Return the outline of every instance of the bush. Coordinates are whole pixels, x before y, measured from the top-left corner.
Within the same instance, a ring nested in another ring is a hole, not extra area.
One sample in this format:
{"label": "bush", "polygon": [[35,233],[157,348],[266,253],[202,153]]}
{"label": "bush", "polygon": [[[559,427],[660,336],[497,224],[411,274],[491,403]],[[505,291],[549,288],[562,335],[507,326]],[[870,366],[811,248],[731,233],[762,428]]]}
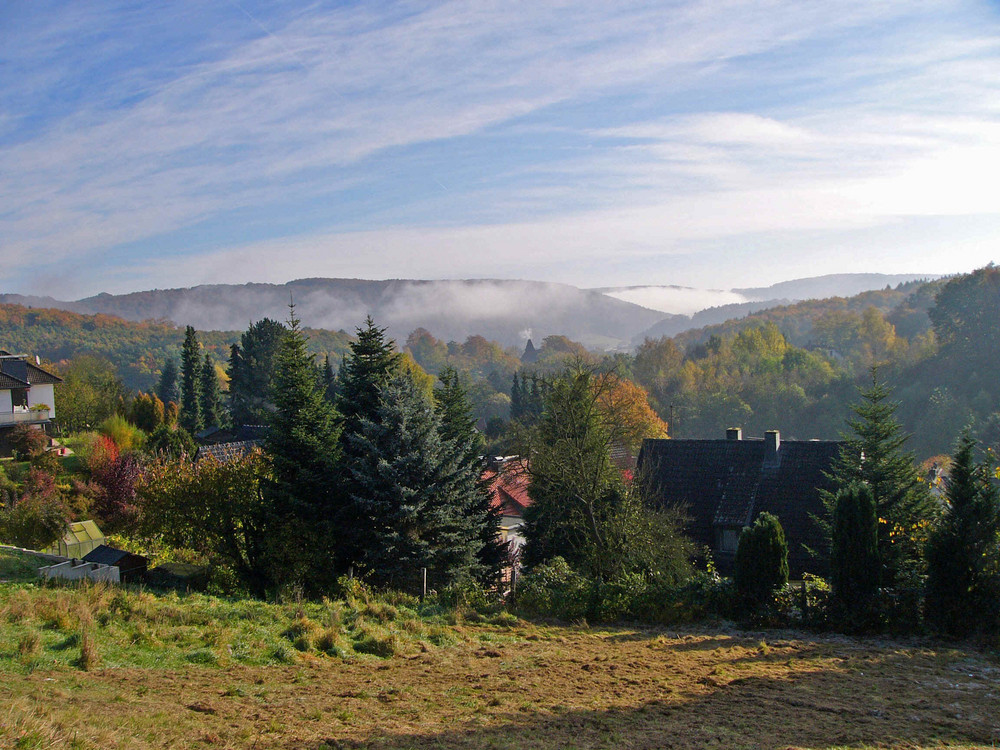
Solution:
{"label": "bush", "polygon": [[571,621],[583,618],[586,614],[590,597],[591,584],[587,578],[571,569],[568,563],[561,557],[555,557],[546,564],[537,565],[520,579],[517,595],[517,606],[528,614],[557,617],[561,619]]}
{"label": "bush", "polygon": [[69,520],[69,511],[55,484],[54,477],[33,468],[28,476],[23,493],[19,498],[8,492],[6,500],[0,499],[0,540],[30,549],[42,549],[53,543],[65,533]]}
{"label": "bush", "polygon": [[44,454],[50,442],[48,436],[41,430],[28,425],[19,424],[11,430],[11,435],[9,439],[14,459],[18,461],[34,461]]}
{"label": "bush", "polygon": [[783,530],[777,517],[765,512],[759,515],[753,525],[743,529],[739,537],[734,566],[734,582],[736,591],[738,614],[751,618],[764,614],[773,605],[775,592],[785,585],[788,579],[788,547]]}
{"label": "bush", "polygon": [[183,456],[193,457],[198,448],[192,436],[187,431],[175,424],[162,423],[153,430],[146,443],[146,450],[153,455],[164,455],[174,458],[179,458]]}
{"label": "bush", "polygon": [[99,431],[104,435],[110,438],[121,452],[133,451],[141,448],[145,439],[145,433],[122,416],[118,414],[114,414],[103,421],[100,426]]}

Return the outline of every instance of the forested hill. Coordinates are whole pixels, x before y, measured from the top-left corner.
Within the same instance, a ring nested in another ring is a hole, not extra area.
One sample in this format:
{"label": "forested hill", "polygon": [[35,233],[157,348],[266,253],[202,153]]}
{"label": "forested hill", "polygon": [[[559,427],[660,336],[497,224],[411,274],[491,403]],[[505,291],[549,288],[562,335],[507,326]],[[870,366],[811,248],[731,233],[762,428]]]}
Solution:
{"label": "forested hill", "polygon": [[[87,315],[56,309],[30,308],[20,305],[0,304],[0,348],[35,355],[56,364],[86,355],[99,357],[113,364],[119,376],[130,389],[149,391],[168,356],[177,359],[184,339],[184,328],[164,321],[133,322],[105,314]],[[345,351],[351,336],[342,331],[307,329],[311,350],[321,356],[328,354],[337,362]],[[220,364],[227,361],[231,344],[239,341],[241,331],[199,331],[199,338],[206,351]]]}
{"label": "forested hill", "polygon": [[[685,345],[706,343],[713,335],[725,336],[765,323],[774,323],[792,344],[798,346],[817,345],[837,349],[841,342],[831,331],[844,317],[859,315],[869,308],[879,310],[896,328],[896,334],[910,338],[927,332],[931,326],[927,313],[934,300],[934,296],[946,280],[916,281],[902,283],[893,288],[862,292],[853,296],[816,299],[778,305],[767,303],[750,303],[711,308],[692,317],[691,324],[682,331],[655,334],[655,327],[645,334],[650,338],[665,335],[676,336],[677,342]],[[771,304],[763,310],[758,306]]]}
{"label": "forested hill", "polygon": [[661,417],[673,417],[671,428],[674,437],[719,437],[726,426],[741,426],[755,436],[771,428],[793,437],[834,439],[843,429],[859,386],[871,385],[870,367],[877,364],[879,375],[894,390],[893,399],[900,403],[898,416],[912,437],[908,445],[921,458],[950,452],[960,431],[967,425],[990,446],[1000,449],[1000,312],[1000,270],[991,266],[969,274],[927,283],[913,283],[847,298],[816,300],[776,308],[670,337],[648,338],[638,347],[633,368],[638,381],[647,388]]}
{"label": "forested hill", "polygon": [[304,325],[318,328],[352,331],[369,314],[397,340],[404,340],[410,332],[421,327],[446,340],[462,341],[475,334],[500,342],[504,346],[523,345],[526,336],[539,340],[551,334],[562,334],[597,350],[627,346],[635,334],[665,317],[663,313],[568,285],[542,282],[493,280],[443,281],[328,279],[305,279],[281,284],[212,285],[183,289],[157,290],[120,295],[103,294],[72,302],[8,295],[0,296],[0,301],[72,310],[79,313],[113,315],[136,322],[152,318],[193,326],[200,330],[244,330],[252,322],[264,317],[284,321],[291,298]]}

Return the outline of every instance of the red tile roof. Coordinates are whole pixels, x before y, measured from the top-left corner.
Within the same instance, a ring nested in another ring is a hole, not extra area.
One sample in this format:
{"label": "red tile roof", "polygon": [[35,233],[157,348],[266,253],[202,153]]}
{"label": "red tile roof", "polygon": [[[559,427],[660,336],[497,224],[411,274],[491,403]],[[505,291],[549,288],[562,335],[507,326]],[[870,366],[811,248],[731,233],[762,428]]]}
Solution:
{"label": "red tile roof", "polygon": [[492,507],[500,511],[503,515],[512,516],[521,516],[526,508],[532,504],[532,500],[528,493],[529,478],[522,465],[506,464],[498,471],[492,468],[485,470],[482,476],[484,480],[489,483]]}

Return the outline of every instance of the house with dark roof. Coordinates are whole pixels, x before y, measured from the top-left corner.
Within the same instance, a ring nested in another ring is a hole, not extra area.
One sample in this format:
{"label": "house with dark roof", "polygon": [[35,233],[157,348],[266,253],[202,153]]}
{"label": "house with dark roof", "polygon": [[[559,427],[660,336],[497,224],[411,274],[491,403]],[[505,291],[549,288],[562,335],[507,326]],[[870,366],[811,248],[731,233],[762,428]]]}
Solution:
{"label": "house with dark roof", "polygon": [[824,514],[820,491],[832,487],[827,475],[842,443],[835,441],[782,440],[778,431],[767,431],[763,439],[743,439],[741,428],[730,428],[724,440],[647,439],[643,442],[638,461],[638,472],[650,485],[656,504],[662,507],[682,506],[689,518],[687,530],[697,546],[710,548],[717,566],[725,573],[731,569],[740,532],[744,527],[752,524],[759,513],[767,511],[779,518],[788,540],[790,569],[794,576],[806,571],[823,572],[825,564],[811,556],[807,548],[823,552],[826,543],[815,518]]}
{"label": "house with dark roof", "polygon": [[46,424],[55,417],[55,407],[54,386],[62,382],[61,378],[45,370],[37,362],[32,362],[27,354],[13,354],[0,349],[0,426],[8,426],[18,424]]}
{"label": "house with dark roof", "polygon": [[16,425],[26,425],[45,430],[55,416],[55,401],[54,386],[63,380],[42,368],[37,360],[33,361],[25,354],[13,354],[0,349],[0,453],[9,455],[9,435]]}

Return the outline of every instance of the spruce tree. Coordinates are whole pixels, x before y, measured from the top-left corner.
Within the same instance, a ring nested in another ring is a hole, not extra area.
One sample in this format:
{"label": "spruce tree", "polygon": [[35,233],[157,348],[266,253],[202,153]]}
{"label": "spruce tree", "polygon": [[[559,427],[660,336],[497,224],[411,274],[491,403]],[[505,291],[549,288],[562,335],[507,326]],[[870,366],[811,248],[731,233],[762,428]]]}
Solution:
{"label": "spruce tree", "polygon": [[353,457],[345,466],[350,478],[349,490],[360,531],[356,541],[355,562],[363,568],[370,579],[378,584],[401,587],[416,579],[421,567],[436,569],[447,559],[435,545],[435,538],[448,537],[448,528],[442,529],[441,523],[450,524],[452,516],[441,508],[456,506],[452,477],[454,469],[439,435],[437,415],[408,375],[400,372],[378,389],[378,401],[370,414],[357,414],[355,429],[345,435],[345,448]]}
{"label": "spruce tree", "polygon": [[322,372],[322,386],[326,397],[332,404],[336,399],[337,379],[331,364],[329,353],[325,357]]}
{"label": "spruce tree", "polygon": [[155,390],[155,394],[166,404],[172,401],[176,403],[179,401],[178,381],[178,374],[176,362],[171,356],[165,362],[160,374]]}
{"label": "spruce tree", "polygon": [[230,378],[229,397],[230,416],[234,425],[265,424],[273,405],[271,394],[276,367],[276,358],[286,333],[285,327],[272,319],[264,318],[249,327],[241,336],[240,343],[231,347],[228,373]]}
{"label": "spruce tree", "polygon": [[206,353],[200,373],[199,390],[199,407],[204,427],[221,426],[221,397],[219,385],[214,363],[209,354]]}
{"label": "spruce tree", "polygon": [[941,633],[953,636],[963,636],[978,631],[996,633],[1000,623],[1000,497],[984,465],[976,463],[974,456],[976,443],[967,432],[960,437],[946,483],[947,506],[939,523],[930,536],[927,547],[928,576],[925,615],[930,624]]}
{"label": "spruce tree", "polygon": [[[383,391],[394,376],[400,372],[400,356],[394,352],[395,343],[385,338],[385,329],[378,328],[369,315],[364,326],[357,329],[357,340],[351,344],[338,372],[337,405],[341,423],[340,445],[343,457],[339,481],[347,498],[342,522],[341,553],[348,563],[365,564],[371,542],[369,530],[373,520],[366,516],[364,503],[355,499],[364,497],[367,490],[359,486],[353,468],[368,458],[364,452],[365,439],[359,438],[365,421],[378,423]],[[364,428],[371,432],[371,424]]]}
{"label": "spruce tree", "polygon": [[193,434],[201,430],[203,425],[200,408],[199,391],[199,384],[201,377],[201,363],[200,348],[195,329],[191,326],[187,326],[185,330],[185,339],[182,347],[181,370],[181,406],[180,423],[187,431]]}
{"label": "spruce tree", "polygon": [[823,494],[831,516],[836,500],[836,491],[860,482],[868,485],[873,496],[878,524],[878,548],[881,565],[880,582],[885,587],[903,586],[912,588],[919,586],[922,566],[922,552],[921,529],[935,516],[935,507],[926,484],[922,482],[915,467],[912,455],[903,449],[907,438],[895,416],[899,404],[890,400],[891,390],[879,379],[877,368],[871,368],[872,385],[860,391],[861,401],[852,407],[855,416],[846,422],[851,432],[844,436],[844,442],[831,468],[831,475],[837,490]]}
{"label": "spruce tree", "polygon": [[517,371],[515,371],[513,375],[511,391],[510,416],[511,420],[521,420],[524,413],[524,398],[521,385]]}
{"label": "spruce tree", "polygon": [[441,503],[438,509],[441,518],[440,533],[434,534],[434,544],[446,559],[445,566],[454,576],[473,575],[487,581],[498,575],[505,556],[505,549],[499,540],[500,514],[492,505],[489,487],[482,477],[484,440],[476,429],[470,401],[457,371],[447,366],[438,376],[440,385],[434,392],[435,410],[439,419],[439,433],[442,440],[444,457],[453,466],[450,493],[455,503],[448,505]]}
{"label": "spruce tree", "polygon": [[373,415],[378,407],[381,391],[400,368],[400,355],[395,352],[395,341],[385,339],[385,328],[378,328],[369,315],[364,326],[357,329],[357,340],[349,345],[350,352],[342,364],[337,405],[344,421],[345,429],[350,431],[359,418]]}
{"label": "spruce tree", "polygon": [[878,593],[880,571],[875,504],[870,488],[864,484],[857,483],[838,491],[833,518],[833,532],[831,554],[831,579],[833,602],[836,618],[851,630],[869,630],[877,624],[876,598]]}
{"label": "spruce tree", "polygon": [[267,497],[271,514],[270,551],[272,582],[277,585],[299,585],[310,591],[327,591],[338,571],[340,504],[335,479],[339,458],[337,414],[317,385],[313,357],[307,353],[307,341],[295,315],[294,306],[290,306],[289,326],[276,357],[272,396],[274,405],[265,444],[272,460],[274,480],[268,487]]}

